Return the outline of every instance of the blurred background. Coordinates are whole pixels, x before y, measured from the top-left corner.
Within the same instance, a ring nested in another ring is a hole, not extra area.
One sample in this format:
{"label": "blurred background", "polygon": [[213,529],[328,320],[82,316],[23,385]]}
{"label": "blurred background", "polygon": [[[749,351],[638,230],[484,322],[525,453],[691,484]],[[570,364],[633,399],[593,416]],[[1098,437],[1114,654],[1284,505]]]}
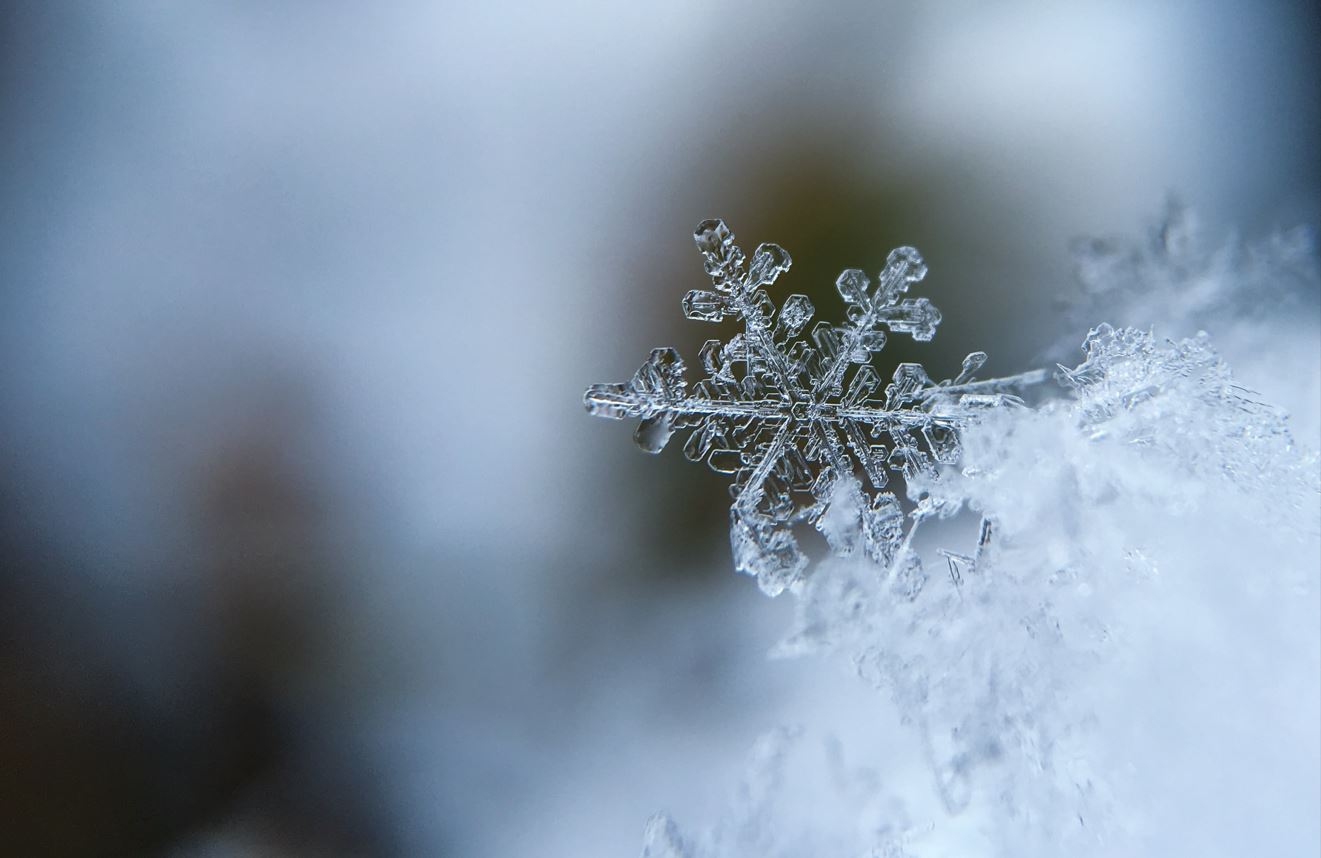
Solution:
{"label": "blurred background", "polygon": [[[0,810],[10,855],[626,855],[638,852],[644,820],[661,807],[692,817],[727,793],[757,732],[851,704],[856,682],[811,663],[766,661],[790,608],[731,571],[725,478],[685,463],[678,448],[647,458],[631,445],[631,427],[587,418],[580,397],[588,383],[625,380],[654,346],[677,345],[689,360],[714,329],[682,320],[679,297],[706,281],[689,234],[705,217],[725,217],[747,248],[775,240],[795,257],[782,292],[807,292],[824,319],[842,312],[831,284],[841,267],[879,268],[893,245],[919,246],[932,271],[922,289],[945,314],[939,337],[926,347],[896,341],[886,360],[920,359],[943,378],[974,348],[990,352],[989,373],[1019,372],[1083,333],[1059,307],[1074,287],[1069,242],[1079,235],[1145,234],[1176,191],[1214,233],[1260,235],[1320,216],[1318,8],[1307,2],[719,4],[678,0],[664,4],[5,3],[0,35]],[[1273,385],[1314,437],[1318,394]]]}

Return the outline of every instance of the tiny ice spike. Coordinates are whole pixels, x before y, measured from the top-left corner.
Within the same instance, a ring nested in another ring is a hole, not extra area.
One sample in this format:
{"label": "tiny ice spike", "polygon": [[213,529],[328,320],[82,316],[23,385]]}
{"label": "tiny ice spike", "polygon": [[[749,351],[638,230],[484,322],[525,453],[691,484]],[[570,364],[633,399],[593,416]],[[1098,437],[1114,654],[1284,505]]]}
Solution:
{"label": "tiny ice spike", "polygon": [[[824,532],[835,554],[850,554],[861,546],[877,562],[890,567],[904,550],[903,514],[897,496],[885,490],[890,470],[912,479],[959,460],[959,429],[986,409],[1022,403],[1010,390],[1043,380],[1043,371],[977,382],[973,375],[987,360],[983,351],[968,355],[957,378],[933,383],[920,363],[900,363],[885,389],[871,359],[884,347],[888,333],[905,333],[922,342],[931,340],[942,316],[926,297],[904,298],[910,286],[923,280],[928,268],[912,247],[893,249],[874,283],[861,269],[847,269],[837,277],[836,287],[847,306],[845,324],[818,321],[807,338],[799,338],[815,310],[806,295],[790,295],[777,312],[766,290],[792,265],[788,252],[773,243],[760,244],[749,261],[722,220],[707,220],[693,234],[714,288],[687,292],[681,303],[687,318],[715,323],[733,316],[744,328],[726,341],[708,340],[699,353],[705,377],[689,390],[682,359],[674,348],[656,348],[628,383],[591,385],[583,397],[589,414],[615,419],[641,418],[634,439],[647,452],[658,453],[676,430],[691,430],[683,451],[691,461],[704,461],[716,472],[732,474],[731,540],[737,570],[756,576],[763,591],[774,596],[801,579],[808,563],[791,529],[807,522]],[[867,477],[867,500],[858,505],[858,492],[847,490],[857,470]],[[826,516],[831,503],[846,501],[854,526],[840,527],[838,510]]]}

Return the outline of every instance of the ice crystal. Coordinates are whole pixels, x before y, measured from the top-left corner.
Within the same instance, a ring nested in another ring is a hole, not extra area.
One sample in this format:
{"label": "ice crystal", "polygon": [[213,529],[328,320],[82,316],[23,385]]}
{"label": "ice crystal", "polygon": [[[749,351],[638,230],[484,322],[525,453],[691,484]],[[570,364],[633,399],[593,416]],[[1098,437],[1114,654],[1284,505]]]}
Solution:
{"label": "ice crystal", "polygon": [[[842,271],[835,285],[846,306],[845,323],[817,322],[805,339],[801,335],[815,311],[806,295],[791,294],[777,310],[766,291],[792,263],[788,252],[773,243],[760,244],[749,261],[722,220],[707,220],[693,234],[714,288],[690,290],[681,301],[686,318],[708,322],[736,319],[744,328],[726,341],[709,339],[699,353],[705,377],[689,390],[682,359],[674,348],[656,348],[628,383],[592,385],[583,399],[589,413],[615,419],[640,418],[634,440],[647,452],[658,453],[676,431],[690,431],[683,453],[732,478],[731,541],[737,570],[756,576],[762,589],[772,596],[801,581],[807,562],[792,529],[807,522],[825,534],[834,554],[847,556],[860,549],[885,567],[903,559],[906,547],[900,502],[887,488],[890,471],[918,480],[959,459],[959,430],[986,411],[1022,402],[1011,391],[1044,378],[1041,372],[980,381],[974,376],[988,358],[983,351],[968,354],[958,377],[934,383],[920,363],[900,363],[884,389],[872,359],[886,344],[888,334],[906,334],[921,342],[932,340],[942,316],[926,297],[903,297],[928,272],[920,254],[910,246],[894,249],[874,282],[859,268]],[[866,476],[865,503],[858,503],[865,493],[854,472]]]}
{"label": "ice crystal", "polygon": [[1249,512],[1302,531],[1315,531],[1320,527],[1314,516],[1318,493],[1315,455],[1296,446],[1284,411],[1261,401],[1253,391],[1237,383],[1228,367],[1211,346],[1205,331],[1186,339],[1161,343],[1152,332],[1103,324],[1091,330],[1083,345],[1087,360],[1075,368],[1060,367],[1056,378],[1078,397],[1076,412],[1078,424],[1092,440],[1112,439],[1126,447],[1152,451],[1179,463],[1189,476],[1228,478],[1251,502]]}
{"label": "ice crystal", "polygon": [[[1064,292],[1068,332],[1058,337],[1048,354],[1056,360],[1073,353],[1081,334],[1100,320],[1122,327],[1156,331],[1163,337],[1186,338],[1205,330],[1213,334],[1218,349],[1245,382],[1270,402],[1289,409],[1295,433],[1304,438],[1321,435],[1321,402],[1316,394],[1321,381],[1321,342],[1315,334],[1316,319],[1321,318],[1321,267],[1318,263],[1315,228],[1306,225],[1274,230],[1262,236],[1217,235],[1200,224],[1195,212],[1172,200],[1142,236],[1079,239],[1072,244],[1078,288]],[[1279,348],[1287,340],[1300,372],[1280,373]]]}

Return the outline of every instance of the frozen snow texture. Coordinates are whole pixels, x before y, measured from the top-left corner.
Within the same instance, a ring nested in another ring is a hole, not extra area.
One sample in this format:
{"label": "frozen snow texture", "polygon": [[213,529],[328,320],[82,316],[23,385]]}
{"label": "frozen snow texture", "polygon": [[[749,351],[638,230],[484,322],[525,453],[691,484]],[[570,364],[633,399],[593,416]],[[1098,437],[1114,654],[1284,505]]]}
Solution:
{"label": "frozen snow texture", "polygon": [[[842,550],[797,584],[796,621],[779,654],[844,653],[912,730],[937,802],[924,808],[919,783],[886,776],[909,761],[878,760],[880,779],[822,776],[796,785],[781,772],[787,733],[762,740],[740,795],[719,823],[690,833],[662,815],[648,825],[646,854],[671,858],[739,858],[799,855],[1168,855],[1317,854],[1321,841],[1321,471],[1316,452],[1292,437],[1285,415],[1237,382],[1205,333],[1165,340],[1149,329],[1100,325],[1087,334],[1082,363],[1058,370],[1061,398],[1036,409],[999,407],[956,423],[956,467],[937,459],[905,473],[915,524],[905,529],[893,495],[890,515],[868,516],[878,493],[841,469],[798,510]],[[1125,321],[1149,312],[1153,325],[1232,329],[1240,358],[1255,352],[1307,400],[1317,327],[1289,308],[1315,298],[1316,262],[1304,230],[1234,251],[1206,249],[1176,209],[1148,245],[1089,244],[1081,275],[1098,312]],[[947,552],[950,579],[924,586],[914,526],[963,510],[981,516],[970,553]],[[684,425],[683,392],[655,405],[645,374],[633,384],[592,388],[623,416],[657,417],[668,409]],[[753,439],[796,418],[792,406],[769,396],[768,424],[738,437]],[[824,794],[842,816],[826,819],[796,801],[804,794]],[[765,459],[765,440],[749,461],[731,444],[741,466],[755,470]],[[851,551],[859,543],[889,546],[884,552]],[[913,416],[945,414],[943,400]],[[754,354],[747,373],[765,385]],[[1254,313],[1251,336],[1238,335]],[[841,720],[876,716],[840,712]]]}
{"label": "frozen snow texture", "polygon": [[[1254,392],[1236,383],[1227,365],[1216,354],[1205,331],[1189,339],[1159,343],[1153,333],[1102,324],[1090,332],[1083,346],[1087,359],[1075,369],[1060,367],[1059,380],[1076,391],[1078,424],[1094,440],[1110,438],[1127,447],[1144,448],[1178,465],[1189,476],[1230,480],[1243,496],[1253,514],[1273,524],[1285,524],[1301,532],[1316,532],[1321,526],[1315,515],[1318,495],[1316,453],[1296,447],[1283,411],[1260,401]],[[1214,480],[1186,481],[1187,488],[1213,486]],[[1181,509],[1192,504],[1191,500],[1180,502]]]}
{"label": "frozen snow texture", "polygon": [[[947,811],[967,810],[979,789],[990,809],[1001,854],[1098,853],[1139,842],[1168,820],[1144,818],[1140,796],[1158,758],[1123,760],[1133,749],[1108,746],[1128,716],[1158,720],[1169,713],[1116,691],[1128,681],[1115,676],[1162,662],[1151,642],[1162,641],[1185,659],[1188,634],[1224,636],[1217,644],[1256,653],[1260,640],[1273,638],[1271,659],[1315,662],[1316,544],[1318,477],[1316,456],[1296,449],[1281,415],[1247,397],[1203,337],[1160,344],[1151,333],[1100,326],[1087,337],[1085,362],[1060,373],[1075,397],[1035,411],[994,416],[966,432],[963,469],[912,488],[949,507],[967,503],[992,523],[996,537],[956,586],[929,589],[917,603],[888,598],[871,583],[876,572],[856,565],[829,568],[808,584],[791,650],[845,640],[862,674],[884,689],[918,730]],[[1189,620],[1223,608],[1222,595],[1253,620],[1249,625],[1189,630]],[[1202,722],[1223,723],[1228,713],[1203,712]],[[1204,691],[1195,672],[1188,693],[1195,697]],[[1297,689],[1303,710],[1311,709],[1305,685]]]}
{"label": "frozen snow texture", "polygon": [[[1262,236],[1223,235],[1202,225],[1194,211],[1173,200],[1141,236],[1080,239],[1072,245],[1079,287],[1067,295],[1069,332],[1054,342],[1053,359],[1072,354],[1081,333],[1102,319],[1118,327],[1153,329],[1166,338],[1191,337],[1204,330],[1212,334],[1218,351],[1234,368],[1237,376],[1269,402],[1288,409],[1296,436],[1307,439],[1321,437],[1321,339],[1315,331],[1321,315],[1321,274],[1314,228],[1306,225],[1274,230]],[[1281,354],[1289,352],[1290,372],[1281,372]]]}
{"label": "frozen snow texture", "polygon": [[913,855],[1306,854],[1317,842],[1321,635],[1317,633],[1320,485],[1316,454],[1296,447],[1279,413],[1248,398],[1203,337],[1163,343],[1147,332],[1101,326],[1088,334],[1084,362],[1059,374],[1073,396],[1035,410],[1004,410],[964,429],[962,468],[908,487],[946,512],[965,505],[984,516],[979,550],[952,581],[910,594],[894,589],[895,570],[859,557],[829,559],[804,583],[782,655],[843,651],[886,696],[914,731],[940,801],[936,813],[909,816],[913,791],[873,786],[874,800],[895,809],[892,829],[823,831],[816,820],[787,809],[772,822],[773,840],[753,843],[731,832],[749,815],[739,802],[720,825],[689,837],[664,820],[683,858],[738,858],[802,854]]}
{"label": "frozen snow texture", "polygon": [[[736,569],[756,576],[762,590],[773,596],[801,582],[808,562],[791,529],[810,522],[825,534],[835,555],[848,555],[860,548],[877,563],[889,566],[900,554],[917,561],[906,549],[899,500],[886,490],[890,470],[910,479],[934,473],[938,465],[959,461],[959,430],[985,412],[1021,402],[1010,391],[1043,379],[1043,372],[979,381],[974,376],[988,358],[984,352],[969,353],[957,378],[933,383],[920,363],[900,363],[885,389],[872,361],[892,333],[905,333],[922,342],[932,339],[942,316],[926,297],[902,297],[926,275],[927,267],[916,250],[905,246],[891,252],[875,283],[860,269],[846,269],[835,284],[847,307],[845,324],[818,321],[807,339],[799,338],[815,311],[806,295],[791,294],[777,310],[766,291],[791,264],[790,254],[776,244],[761,243],[748,261],[723,220],[707,220],[693,234],[714,289],[688,291],[681,303],[688,319],[713,322],[736,318],[744,329],[725,342],[709,339],[699,353],[706,377],[688,391],[684,363],[674,348],[657,348],[628,383],[591,385],[583,399],[590,414],[616,419],[641,418],[634,439],[647,452],[658,453],[676,430],[690,430],[684,455],[732,477],[731,539]],[[867,478],[866,501],[853,476],[856,468]],[[920,569],[908,569],[908,577],[915,582]]]}
{"label": "frozen snow texture", "polygon": [[657,814],[648,821],[644,835],[643,858],[786,858],[793,856],[840,856],[844,858],[912,858],[905,845],[921,838],[921,831],[915,835],[907,807],[883,787],[884,778],[871,768],[850,769],[845,765],[838,742],[826,742],[823,753],[817,753],[800,728],[775,728],[758,737],[751,750],[744,774],[725,814],[717,824],[699,832],[688,833],[666,814]]}
{"label": "frozen snow texture", "polygon": [[[1075,241],[1072,248],[1080,291],[1070,300],[1072,322],[1085,327],[1102,317],[1117,326],[1147,328],[1156,324],[1166,336],[1185,336],[1214,326],[1218,338],[1224,335],[1227,321],[1235,325],[1248,321],[1279,323],[1282,311],[1314,301],[1321,280],[1313,230],[1303,225],[1280,231],[1250,242],[1234,235],[1222,240],[1209,234],[1192,210],[1172,198],[1158,221],[1142,239],[1090,238]],[[1075,340],[1062,344],[1072,350]]]}

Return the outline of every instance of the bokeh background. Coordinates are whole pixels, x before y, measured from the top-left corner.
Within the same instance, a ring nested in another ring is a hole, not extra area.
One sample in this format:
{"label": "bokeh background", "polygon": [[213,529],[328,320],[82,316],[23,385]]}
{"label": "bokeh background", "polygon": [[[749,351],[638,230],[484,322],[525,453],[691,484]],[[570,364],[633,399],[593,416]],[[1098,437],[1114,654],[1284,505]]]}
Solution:
{"label": "bokeh background", "polygon": [[[1310,2],[718,4],[680,0],[663,4],[6,2],[0,23],[0,809],[9,855],[634,855],[646,816],[663,807],[695,818],[731,789],[752,738],[767,727],[850,706],[856,683],[810,663],[766,661],[789,610],[731,572],[724,482],[668,450],[656,460],[633,449],[626,427],[586,417],[579,398],[589,382],[625,380],[653,346],[675,344],[691,359],[711,330],[681,319],[679,297],[705,280],[689,233],[704,217],[724,216],[749,248],[772,239],[795,256],[785,291],[808,292],[823,317],[840,312],[830,284],[841,267],[879,268],[893,245],[918,245],[932,268],[924,288],[946,319],[934,344],[887,350],[890,360],[921,359],[941,378],[978,347],[1001,374],[1037,366],[1062,339],[1082,340],[1060,305],[1074,287],[1068,245],[1077,235],[1143,234],[1177,192],[1213,231],[1260,235],[1320,216],[1318,9]],[[1261,373],[1315,444],[1316,380],[1274,385]]]}

